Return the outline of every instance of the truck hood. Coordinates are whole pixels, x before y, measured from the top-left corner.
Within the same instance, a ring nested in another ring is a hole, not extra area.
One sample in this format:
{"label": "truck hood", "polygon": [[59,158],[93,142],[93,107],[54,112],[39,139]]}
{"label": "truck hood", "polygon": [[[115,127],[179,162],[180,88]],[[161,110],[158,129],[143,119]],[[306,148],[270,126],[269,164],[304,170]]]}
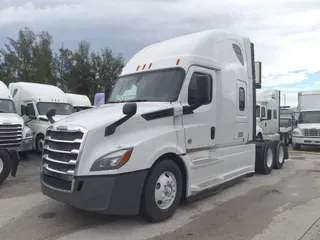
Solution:
{"label": "truck hood", "polygon": [[[58,121],[70,115],[57,115],[52,118],[56,121]],[[40,115],[40,118],[44,119],[48,119],[46,115]]]}
{"label": "truck hood", "polygon": [[14,123],[23,125],[24,122],[22,117],[17,114],[13,113],[0,113],[0,124],[7,123]]}
{"label": "truck hood", "polygon": [[[127,103],[115,103],[103,105],[97,108],[93,108],[85,111],[81,111],[68,116],[58,121],[57,125],[62,125],[77,126],[82,127],[88,130],[96,128],[102,125],[107,125],[112,123],[118,120],[124,116],[122,112],[123,105]],[[173,107],[171,103],[163,102],[142,102],[137,104],[137,112],[134,117],[142,116],[140,115],[146,113],[171,108]]]}
{"label": "truck hood", "polygon": [[304,124],[298,124],[298,128],[301,129],[320,129],[320,123],[308,123]]}

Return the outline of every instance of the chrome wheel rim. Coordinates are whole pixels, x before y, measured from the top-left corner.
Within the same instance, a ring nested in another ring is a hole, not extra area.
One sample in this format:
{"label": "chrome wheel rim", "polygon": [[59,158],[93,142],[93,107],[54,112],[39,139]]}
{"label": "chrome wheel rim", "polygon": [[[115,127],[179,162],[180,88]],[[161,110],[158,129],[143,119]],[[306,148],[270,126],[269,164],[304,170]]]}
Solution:
{"label": "chrome wheel rim", "polygon": [[267,150],[266,161],[267,159],[267,167],[270,168],[271,168],[273,160],[273,156],[272,151],[270,148]]}
{"label": "chrome wheel rim", "polygon": [[43,139],[39,139],[38,144],[38,150],[42,152],[43,148],[44,140]]}
{"label": "chrome wheel rim", "polygon": [[155,200],[158,207],[163,210],[168,209],[173,203],[176,197],[177,187],[177,182],[175,177],[173,173],[166,171],[160,175],[156,183],[155,188]]}
{"label": "chrome wheel rim", "polygon": [[2,159],[0,157],[0,174],[1,174],[4,168],[4,164]]}
{"label": "chrome wheel rim", "polygon": [[282,164],[284,160],[284,150],[282,146],[279,147],[278,161],[281,165]]}

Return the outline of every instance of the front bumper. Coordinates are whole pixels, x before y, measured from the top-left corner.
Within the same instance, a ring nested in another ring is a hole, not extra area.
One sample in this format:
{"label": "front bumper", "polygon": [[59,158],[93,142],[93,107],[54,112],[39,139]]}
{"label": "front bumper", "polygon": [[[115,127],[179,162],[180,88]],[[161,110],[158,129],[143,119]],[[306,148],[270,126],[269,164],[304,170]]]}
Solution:
{"label": "front bumper", "polygon": [[29,139],[23,139],[18,149],[18,152],[29,151],[31,151],[33,148],[33,143],[32,138],[27,138]]}
{"label": "front bumper", "polygon": [[320,137],[318,138],[302,137],[292,136],[292,142],[293,144],[310,145],[316,145],[316,146],[320,145]]}
{"label": "front bumper", "polygon": [[[74,177],[71,181],[62,179],[56,174],[48,175],[41,171],[41,185],[42,193],[47,196],[58,201],[84,210],[113,215],[138,215],[140,208],[140,202],[145,179],[147,174],[147,170],[143,170],[124,174],[113,175]],[[66,190],[70,187],[70,191]]]}

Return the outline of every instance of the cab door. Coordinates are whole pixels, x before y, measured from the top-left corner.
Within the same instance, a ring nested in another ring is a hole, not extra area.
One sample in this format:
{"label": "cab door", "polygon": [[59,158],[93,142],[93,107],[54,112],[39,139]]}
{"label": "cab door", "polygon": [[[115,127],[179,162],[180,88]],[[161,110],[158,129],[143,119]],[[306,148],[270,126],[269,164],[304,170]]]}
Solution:
{"label": "cab door", "polygon": [[[209,186],[219,184],[219,166],[213,163],[218,160],[213,157],[215,149],[217,135],[216,122],[216,78],[215,71],[208,69],[192,66],[189,70],[184,83],[182,92],[185,94],[184,98],[182,102],[183,106],[183,125],[185,133],[185,140],[186,152],[188,156],[190,169],[191,169],[190,180],[191,185],[190,188],[191,191],[199,191]],[[200,79],[207,84],[201,86],[203,96],[206,96],[206,101],[199,107],[194,110],[190,107],[195,105],[197,98],[197,89]]]}
{"label": "cab door", "polygon": [[[204,149],[208,150],[215,146],[216,132],[216,91],[215,93],[216,86],[215,75],[215,71],[207,69],[194,66],[189,69],[184,85],[184,89],[187,89],[185,98],[183,120],[183,124],[185,131],[185,140],[186,148],[187,152],[196,152]],[[207,77],[207,91],[203,92],[208,95],[208,101],[201,106],[192,111],[188,110],[187,106],[191,106],[196,103],[196,96],[197,80],[199,76]]]}

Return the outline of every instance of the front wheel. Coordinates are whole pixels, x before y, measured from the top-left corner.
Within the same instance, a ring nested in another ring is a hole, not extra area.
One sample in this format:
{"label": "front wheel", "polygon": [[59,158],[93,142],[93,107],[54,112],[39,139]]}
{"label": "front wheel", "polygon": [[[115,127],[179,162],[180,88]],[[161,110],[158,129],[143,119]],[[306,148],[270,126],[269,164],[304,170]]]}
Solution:
{"label": "front wheel", "polygon": [[167,159],[161,161],[154,166],[148,176],[145,183],[141,204],[140,212],[142,217],[147,221],[156,222],[164,221],[172,216],[176,210],[180,202],[182,194],[182,177],[181,172],[179,168],[172,160]]}
{"label": "front wheel", "polygon": [[5,180],[6,180],[10,173],[12,168],[12,163],[10,155],[5,151],[0,151],[0,183],[1,183]]}
{"label": "front wheel", "polygon": [[36,139],[36,151],[39,153],[37,154],[42,154],[44,143],[44,136],[43,134],[39,134]]}

